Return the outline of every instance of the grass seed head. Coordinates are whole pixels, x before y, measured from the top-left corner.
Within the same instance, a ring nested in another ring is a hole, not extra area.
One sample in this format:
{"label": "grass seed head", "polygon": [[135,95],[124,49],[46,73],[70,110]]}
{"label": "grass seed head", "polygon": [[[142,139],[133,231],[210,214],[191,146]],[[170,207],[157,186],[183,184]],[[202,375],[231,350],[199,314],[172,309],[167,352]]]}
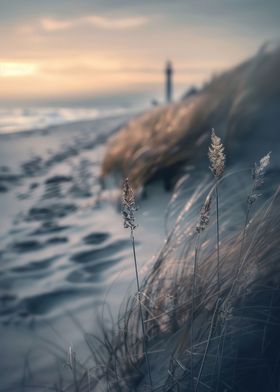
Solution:
{"label": "grass seed head", "polygon": [[210,169],[212,172],[215,178],[218,179],[222,177],[225,169],[225,158],[224,147],[221,141],[221,138],[216,135],[214,129],[212,129],[211,138],[211,144],[208,151],[208,155],[210,162]]}
{"label": "grass seed head", "polygon": [[135,214],[134,214],[137,209],[136,207],[135,196],[132,188],[129,183],[128,178],[126,178],[123,185],[122,206],[122,214],[124,221],[124,228],[130,228],[131,230],[135,230],[137,226],[135,223]]}
{"label": "grass seed head", "polygon": [[270,152],[264,156],[264,157],[260,159],[259,164],[255,163],[255,166],[253,172],[253,177],[254,181],[257,181],[261,186],[263,183],[265,174],[266,174],[268,167],[270,164],[271,156],[271,152]]}
{"label": "grass seed head", "polygon": [[256,163],[252,172],[252,177],[254,182],[253,186],[253,190],[249,196],[248,198],[248,202],[249,204],[253,204],[257,199],[261,197],[262,194],[258,191],[259,189],[263,184],[265,175],[270,164],[271,156],[271,152],[267,153],[264,157],[260,159],[259,163]]}

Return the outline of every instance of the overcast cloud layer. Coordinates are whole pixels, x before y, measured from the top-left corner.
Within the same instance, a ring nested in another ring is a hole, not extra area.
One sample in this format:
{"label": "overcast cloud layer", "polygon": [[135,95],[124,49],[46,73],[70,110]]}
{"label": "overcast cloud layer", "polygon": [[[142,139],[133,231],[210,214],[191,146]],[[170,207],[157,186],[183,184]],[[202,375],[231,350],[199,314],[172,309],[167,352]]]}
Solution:
{"label": "overcast cloud layer", "polygon": [[280,1],[240,0],[140,0],[50,0],[46,1],[30,0],[0,0],[0,100],[13,101],[62,99],[70,95],[74,97],[101,96],[129,91],[156,91],[162,86],[162,68],[167,58],[172,59],[176,68],[176,83],[181,88],[193,84],[200,84],[214,72],[219,72],[253,54],[265,41],[278,40],[279,31]]}

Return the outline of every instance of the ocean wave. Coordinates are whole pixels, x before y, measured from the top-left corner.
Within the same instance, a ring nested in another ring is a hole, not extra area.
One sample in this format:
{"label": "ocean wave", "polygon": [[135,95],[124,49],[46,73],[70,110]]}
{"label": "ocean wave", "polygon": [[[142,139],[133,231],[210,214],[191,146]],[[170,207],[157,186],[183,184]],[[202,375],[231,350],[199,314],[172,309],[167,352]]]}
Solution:
{"label": "ocean wave", "polygon": [[54,108],[50,107],[38,108],[0,108],[0,134],[7,134],[31,130],[39,130],[47,128],[51,126],[59,125],[79,121],[104,118],[116,115],[120,115],[136,111],[136,108],[119,107],[107,108],[66,108],[68,107]]}

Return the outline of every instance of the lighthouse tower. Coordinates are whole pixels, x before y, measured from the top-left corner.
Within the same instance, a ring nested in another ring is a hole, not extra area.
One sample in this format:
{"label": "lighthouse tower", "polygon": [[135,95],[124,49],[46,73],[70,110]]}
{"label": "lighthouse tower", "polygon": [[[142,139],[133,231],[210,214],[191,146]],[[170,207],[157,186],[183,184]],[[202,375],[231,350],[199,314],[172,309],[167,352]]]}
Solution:
{"label": "lighthouse tower", "polygon": [[172,101],[173,91],[173,79],[172,81],[173,75],[173,69],[171,61],[167,61],[165,71],[165,84],[166,102],[168,103]]}

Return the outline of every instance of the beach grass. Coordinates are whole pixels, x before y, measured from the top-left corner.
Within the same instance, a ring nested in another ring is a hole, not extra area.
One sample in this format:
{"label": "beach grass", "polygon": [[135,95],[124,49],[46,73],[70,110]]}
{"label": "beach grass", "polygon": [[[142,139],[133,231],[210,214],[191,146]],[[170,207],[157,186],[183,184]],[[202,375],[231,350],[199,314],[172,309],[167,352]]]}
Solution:
{"label": "beach grass", "polygon": [[[133,191],[126,179],[124,183],[123,200],[123,215],[125,227],[130,228],[137,293],[125,300],[117,321],[109,328],[104,326],[100,337],[91,349],[94,354],[95,367],[87,371],[92,375],[89,390],[112,391],[179,391],[188,390],[196,392],[234,390],[255,390],[256,386],[277,383],[277,361],[273,368],[272,362],[278,358],[274,345],[280,338],[277,328],[280,322],[277,312],[279,301],[279,248],[278,239],[280,230],[279,209],[279,190],[274,181],[263,183],[270,166],[270,153],[263,157],[253,169],[247,168],[230,171],[224,176],[224,156],[220,174],[215,173],[215,165],[221,164],[210,157],[211,169],[214,175],[214,182],[195,173],[199,180],[195,188],[194,197],[186,198],[182,186],[175,189],[170,208],[180,212],[168,234],[163,247],[157,256],[152,269],[141,283],[137,263],[134,238],[136,202]],[[217,154],[224,154],[221,140],[216,140]],[[247,183],[248,193],[240,185],[240,177]],[[263,373],[257,371],[258,366],[267,368]],[[78,390],[85,390],[85,380]],[[213,138],[218,136],[212,133],[212,155],[213,151]],[[211,207],[215,198],[216,211]],[[220,191],[217,199],[218,186]]]}

